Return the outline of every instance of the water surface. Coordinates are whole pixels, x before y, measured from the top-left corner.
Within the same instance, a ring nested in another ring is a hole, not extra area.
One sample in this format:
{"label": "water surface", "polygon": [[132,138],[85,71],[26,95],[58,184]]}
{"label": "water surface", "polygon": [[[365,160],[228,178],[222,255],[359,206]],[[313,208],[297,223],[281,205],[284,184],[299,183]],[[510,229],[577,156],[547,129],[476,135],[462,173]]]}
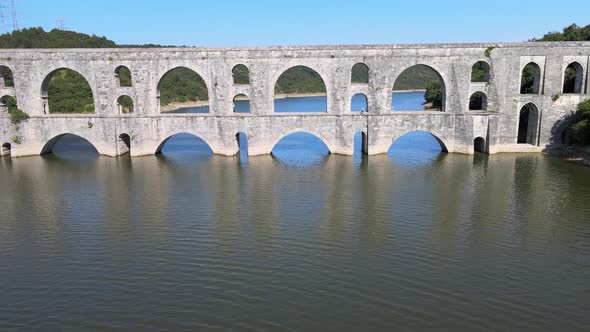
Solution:
{"label": "water surface", "polygon": [[[275,112],[281,113],[288,112],[326,112],[326,96],[319,96],[317,97],[293,97],[277,99],[274,100],[274,106]],[[413,111],[424,110],[424,106],[425,100],[423,91],[411,91],[409,92],[398,92],[392,93],[392,100],[391,111]],[[369,111],[366,102],[362,96],[354,95],[351,101],[351,111]],[[201,106],[199,107],[191,107],[181,108],[168,113],[209,113],[209,106]],[[239,113],[250,113],[250,104],[248,100],[236,100],[234,103],[234,112]]]}
{"label": "water surface", "polygon": [[168,141],[160,156],[104,158],[70,135],[59,142],[53,155],[0,160],[0,330],[122,330],[126,331],[211,329],[356,331],[373,330],[585,330],[590,323],[590,207],[590,169],[545,156],[533,154],[475,155],[441,154],[439,145],[428,133],[410,133],[395,143],[387,155],[366,157],[357,152],[353,157],[330,155],[319,139],[303,133],[289,136],[275,147],[272,156],[249,157],[243,153],[233,158],[214,156],[204,142],[190,135],[177,135]]}

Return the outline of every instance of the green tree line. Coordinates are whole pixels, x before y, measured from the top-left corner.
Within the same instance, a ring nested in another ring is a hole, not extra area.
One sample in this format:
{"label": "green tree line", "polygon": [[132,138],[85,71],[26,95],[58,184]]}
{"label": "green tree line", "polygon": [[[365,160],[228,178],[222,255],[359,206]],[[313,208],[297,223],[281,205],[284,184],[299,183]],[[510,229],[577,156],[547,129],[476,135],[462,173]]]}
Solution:
{"label": "green tree line", "polygon": [[556,31],[552,32],[549,32],[539,39],[535,38],[531,39],[531,41],[579,41],[590,41],[590,24],[580,28],[577,24],[572,24],[562,29],[561,33]]}

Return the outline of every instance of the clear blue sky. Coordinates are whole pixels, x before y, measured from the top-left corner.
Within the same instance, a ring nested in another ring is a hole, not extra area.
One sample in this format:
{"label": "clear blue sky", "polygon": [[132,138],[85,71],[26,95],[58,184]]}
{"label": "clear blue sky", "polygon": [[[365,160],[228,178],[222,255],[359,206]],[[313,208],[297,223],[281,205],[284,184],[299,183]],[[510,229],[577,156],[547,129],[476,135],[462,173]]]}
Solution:
{"label": "clear blue sky", "polygon": [[573,22],[582,25],[590,24],[590,0],[549,1],[543,0],[503,0],[469,1],[443,0],[410,0],[404,1],[390,0],[336,1],[306,0],[293,1],[281,0],[266,1],[242,0],[193,0],[16,0],[19,23],[21,27],[41,26],[46,29],[58,27],[57,19],[64,18],[66,29],[104,36],[119,43],[150,43],[197,46],[299,45],[304,44],[428,43],[447,42],[522,41],[555,30],[559,30]]}

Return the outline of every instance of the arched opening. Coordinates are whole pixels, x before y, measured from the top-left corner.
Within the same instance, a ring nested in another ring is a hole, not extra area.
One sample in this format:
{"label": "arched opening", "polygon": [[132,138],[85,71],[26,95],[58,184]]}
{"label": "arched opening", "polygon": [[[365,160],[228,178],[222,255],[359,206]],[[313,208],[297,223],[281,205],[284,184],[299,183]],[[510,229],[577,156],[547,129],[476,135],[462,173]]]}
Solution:
{"label": "arched opening", "polygon": [[96,158],[99,154],[96,148],[86,139],[76,135],[67,133],[69,134],[62,134],[55,137],[50,140],[45,144],[40,153],[42,155],[53,153],[53,154],[63,158],[80,160]]}
{"label": "arched opening", "polygon": [[518,132],[517,143],[522,144],[528,144],[537,145],[538,132],[539,124],[539,112],[537,107],[533,103],[529,103],[521,108],[519,118]]}
{"label": "arched opening", "polygon": [[191,69],[184,67],[177,67],[164,74],[160,80],[157,87],[157,94],[159,101],[159,108],[161,112],[178,113],[209,113],[208,91],[206,83],[200,75]]}
{"label": "arched opening", "polygon": [[244,94],[239,94],[234,97],[233,102],[233,112],[236,113],[250,113],[250,102],[248,97]]}
{"label": "arched opening", "polygon": [[388,151],[388,156],[397,162],[402,164],[413,165],[417,165],[425,163],[429,163],[435,160],[440,156],[441,152],[448,152],[447,148],[444,142],[438,137],[431,133],[426,131],[416,130],[405,134],[394,140]]}
{"label": "arched opening", "polygon": [[469,106],[469,110],[487,110],[487,96],[482,92],[476,92],[470,97]]}
{"label": "arched opening", "polygon": [[234,66],[232,70],[232,72],[233,80],[234,84],[250,84],[249,75],[249,68],[242,64],[237,64],[239,65]]}
{"label": "arched opening", "polygon": [[0,88],[7,87],[14,87],[14,82],[12,70],[8,67],[4,65],[0,66]]}
{"label": "arched opening", "polygon": [[72,69],[62,68],[53,71],[44,79],[41,89],[41,93],[43,100],[44,113],[94,113],[95,109],[92,89],[86,79],[80,74]]}
{"label": "arched opening", "polygon": [[354,150],[353,155],[355,156],[368,154],[368,138],[366,133],[362,131],[360,131],[354,134]]}
{"label": "arched opening", "polygon": [[121,95],[117,100],[117,105],[119,114],[129,114],[134,112],[134,104],[132,98],[126,95]]}
{"label": "arched opening", "polygon": [[209,145],[202,139],[195,135],[187,133],[178,133],[167,138],[160,144],[155,153],[158,154],[162,154],[168,157],[180,157],[184,156],[197,157],[208,157],[214,154]]}
{"label": "arched opening", "polygon": [[369,80],[369,69],[367,65],[363,63],[357,63],[352,67],[351,72],[351,83],[358,84],[368,84]]}
{"label": "arched opening", "polygon": [[125,154],[130,152],[131,144],[131,139],[129,135],[125,133],[123,133],[119,135],[118,140],[118,154],[121,155]]}
{"label": "arched opening", "polygon": [[395,81],[392,94],[392,104],[391,106],[393,111],[417,111],[430,110],[445,111],[446,95],[445,83],[439,72],[432,67],[420,64],[408,68],[401,73]]}
{"label": "arched opening", "polygon": [[471,82],[477,83],[478,82],[489,82],[490,78],[490,67],[488,63],[484,61],[477,61],[472,67],[471,78]]}
{"label": "arched opening", "polygon": [[115,70],[115,77],[117,80],[120,87],[131,87],[132,85],[131,72],[126,66],[118,66]]}
{"label": "arched opening", "polygon": [[239,132],[235,135],[239,150],[239,157],[243,160],[248,158],[248,144],[247,135],[243,132]]}
{"label": "arched opening", "polygon": [[13,96],[12,96],[7,95],[0,98],[0,113],[10,113],[18,108],[16,100]]}
{"label": "arched opening", "polygon": [[583,83],[583,69],[582,65],[577,62],[572,62],[574,63],[569,64],[565,70],[564,75],[563,94],[567,93],[578,94],[582,93]]}
{"label": "arched opening", "polygon": [[521,87],[520,94],[539,94],[540,90],[541,70],[539,66],[535,63],[531,62],[524,67],[522,71],[521,83]]}
{"label": "arched opening", "polygon": [[447,152],[447,148],[444,142],[440,138],[433,134],[429,132],[420,130],[416,130],[407,133],[401,136],[394,141],[388,150],[397,149],[420,150],[428,151]]}
{"label": "arched opening", "polygon": [[364,94],[360,93],[356,93],[351,99],[351,112],[368,112],[368,102],[367,98]]}
{"label": "arched opening", "polygon": [[4,143],[2,146],[1,151],[1,155],[4,156],[10,156],[11,152],[11,144],[9,143]]}
{"label": "arched opening", "polygon": [[486,143],[485,139],[481,137],[477,137],[474,141],[474,150],[475,152],[486,153],[487,151],[486,147]]}
{"label": "arched opening", "polygon": [[330,154],[330,151],[327,145],[318,137],[309,133],[300,131],[292,133],[281,138],[274,146],[272,150],[272,155],[286,164],[298,166],[312,165],[317,164],[324,160],[326,156]]}
{"label": "arched opening", "polygon": [[305,66],[295,66],[282,73],[275,83],[274,98],[274,112],[327,112],[327,107],[326,86],[320,75],[314,70]]}

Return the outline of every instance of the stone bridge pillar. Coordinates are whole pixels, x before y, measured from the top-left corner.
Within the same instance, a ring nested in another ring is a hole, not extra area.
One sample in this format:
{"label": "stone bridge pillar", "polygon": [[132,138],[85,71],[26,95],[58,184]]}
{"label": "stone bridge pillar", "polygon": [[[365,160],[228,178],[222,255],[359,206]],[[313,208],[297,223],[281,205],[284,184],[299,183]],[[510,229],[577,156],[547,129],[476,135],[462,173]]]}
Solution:
{"label": "stone bridge pillar", "polygon": [[272,73],[268,70],[269,65],[269,60],[260,59],[252,62],[249,68],[250,70],[250,84],[251,88],[250,105],[252,115],[265,115],[272,114],[274,107],[274,82],[271,82],[271,77]]}

